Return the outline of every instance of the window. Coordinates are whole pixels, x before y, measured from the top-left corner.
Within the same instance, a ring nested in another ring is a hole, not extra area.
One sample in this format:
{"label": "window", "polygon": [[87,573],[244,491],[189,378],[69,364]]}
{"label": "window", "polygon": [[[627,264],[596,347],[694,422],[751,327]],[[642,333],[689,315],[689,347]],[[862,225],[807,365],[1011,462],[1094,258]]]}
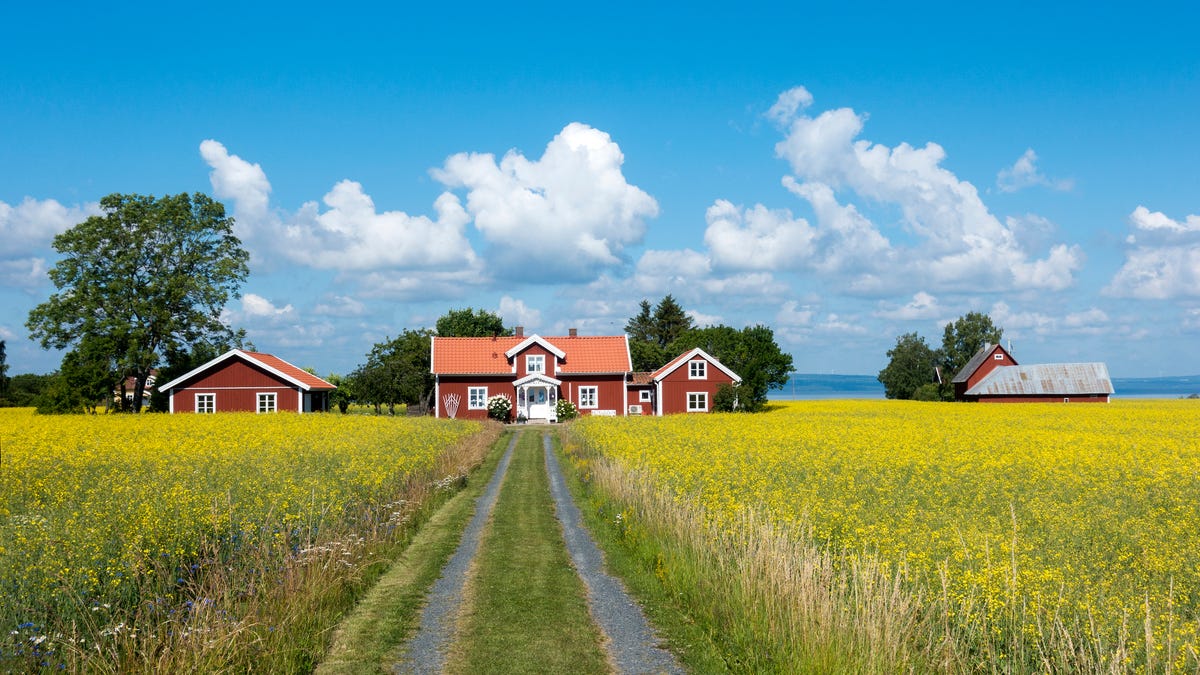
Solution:
{"label": "window", "polygon": [[707,401],[709,395],[705,392],[688,392],[688,397],[687,412],[706,412],[708,409]]}
{"label": "window", "polygon": [[487,401],[487,387],[468,387],[468,409],[474,410],[485,409]]}
{"label": "window", "polygon": [[994,360],[1002,360],[1004,359],[1004,355],[1002,353],[998,352],[994,354]]}
{"label": "window", "polygon": [[1070,401],[1070,399],[1068,398],[1064,398],[1063,401],[1065,403],[1069,403]]}
{"label": "window", "polygon": [[639,400],[642,402],[650,402],[652,399],[652,392],[648,389],[644,389],[639,392]]}
{"label": "window", "polygon": [[707,375],[707,362],[702,360],[689,361],[689,379],[706,379]]}
{"label": "window", "polygon": [[215,394],[211,393],[199,393],[195,395],[195,413],[215,413]]}
{"label": "window", "polygon": [[579,389],[579,407],[582,409],[594,409],[598,407],[598,387],[594,386],[581,386]]}
{"label": "window", "polygon": [[526,360],[526,374],[537,373],[545,373],[545,355],[527,355]]}
{"label": "window", "polygon": [[276,398],[277,394],[273,392],[268,393],[257,393],[257,413],[272,413],[277,411]]}

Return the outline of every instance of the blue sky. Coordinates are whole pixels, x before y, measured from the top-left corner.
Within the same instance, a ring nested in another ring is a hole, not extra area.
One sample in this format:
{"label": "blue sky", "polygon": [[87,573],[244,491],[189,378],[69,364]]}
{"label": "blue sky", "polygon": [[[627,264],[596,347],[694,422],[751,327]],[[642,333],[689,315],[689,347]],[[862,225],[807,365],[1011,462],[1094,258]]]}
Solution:
{"label": "blue sky", "polygon": [[988,312],[1004,330],[1021,362],[1105,360],[1116,377],[1200,373],[1200,60],[1193,5],[1150,3],[1128,7],[934,4],[918,12],[889,3],[873,7],[686,6],[654,9],[625,3],[570,7],[555,3],[410,8],[292,3],[251,9],[240,4],[8,7],[0,14],[0,327],[12,372],[49,372],[61,357],[29,342],[24,324],[29,310],[53,291],[45,272],[54,263],[53,236],[88,215],[106,193],[208,192],[225,202],[252,257],[251,276],[226,314],[260,348],[323,373],[351,371],[374,343],[405,328],[429,326],[450,307],[483,307],[542,334],[620,332],[641,299],[673,293],[701,324],[769,324],[801,372],[875,374],[900,333],[917,331],[938,345],[943,324],[970,310]]}

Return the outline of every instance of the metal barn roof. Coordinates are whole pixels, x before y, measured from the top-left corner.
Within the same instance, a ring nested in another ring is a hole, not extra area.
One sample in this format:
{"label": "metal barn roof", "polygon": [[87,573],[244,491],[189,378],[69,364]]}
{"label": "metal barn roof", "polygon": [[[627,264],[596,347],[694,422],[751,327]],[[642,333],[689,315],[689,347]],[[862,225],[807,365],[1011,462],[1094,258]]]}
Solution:
{"label": "metal barn roof", "polygon": [[998,367],[965,393],[968,396],[1080,395],[1091,394],[1111,394],[1115,392],[1105,363],[1062,363]]}

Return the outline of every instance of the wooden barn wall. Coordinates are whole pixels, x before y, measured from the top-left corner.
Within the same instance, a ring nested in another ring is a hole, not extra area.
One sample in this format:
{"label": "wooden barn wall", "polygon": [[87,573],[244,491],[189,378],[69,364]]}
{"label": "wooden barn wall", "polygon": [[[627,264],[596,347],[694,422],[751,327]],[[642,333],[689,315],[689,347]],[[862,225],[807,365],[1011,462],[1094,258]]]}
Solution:
{"label": "wooden barn wall", "polygon": [[978,402],[983,403],[1063,403],[1065,399],[1069,399],[1069,403],[1106,403],[1110,400],[1107,394],[1096,394],[1094,395],[1043,395],[1037,396],[1033,395],[1027,396],[983,396],[977,397]]}

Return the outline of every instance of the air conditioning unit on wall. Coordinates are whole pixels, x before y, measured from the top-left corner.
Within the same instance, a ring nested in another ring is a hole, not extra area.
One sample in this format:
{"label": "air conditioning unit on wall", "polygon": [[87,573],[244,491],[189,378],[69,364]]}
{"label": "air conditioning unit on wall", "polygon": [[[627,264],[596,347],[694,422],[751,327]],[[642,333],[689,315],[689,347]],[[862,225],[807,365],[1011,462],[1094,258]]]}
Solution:
{"label": "air conditioning unit on wall", "polygon": [[629,405],[628,410],[628,414],[634,414],[638,415],[642,414],[642,405],[633,404],[635,405]]}

